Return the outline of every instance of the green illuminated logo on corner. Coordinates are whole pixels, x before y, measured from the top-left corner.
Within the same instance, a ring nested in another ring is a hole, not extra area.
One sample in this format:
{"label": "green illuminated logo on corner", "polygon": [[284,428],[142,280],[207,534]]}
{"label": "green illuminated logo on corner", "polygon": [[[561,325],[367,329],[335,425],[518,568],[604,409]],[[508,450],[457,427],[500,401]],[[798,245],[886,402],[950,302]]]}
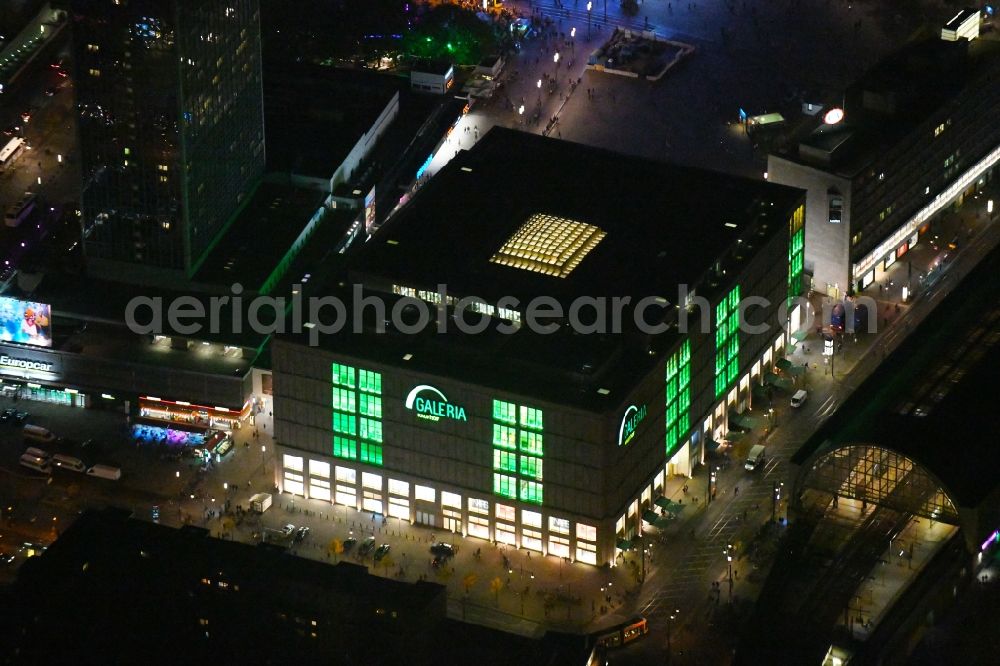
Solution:
{"label": "green illuminated logo on corner", "polygon": [[628,444],[634,436],[638,425],[647,415],[647,405],[640,406],[632,405],[627,408],[620,426],[618,445],[621,446]]}
{"label": "green illuminated logo on corner", "polygon": [[443,418],[447,418],[460,421],[468,421],[463,407],[451,404],[441,391],[429,385],[418,385],[410,391],[405,401],[405,407],[416,412],[418,417],[436,422]]}

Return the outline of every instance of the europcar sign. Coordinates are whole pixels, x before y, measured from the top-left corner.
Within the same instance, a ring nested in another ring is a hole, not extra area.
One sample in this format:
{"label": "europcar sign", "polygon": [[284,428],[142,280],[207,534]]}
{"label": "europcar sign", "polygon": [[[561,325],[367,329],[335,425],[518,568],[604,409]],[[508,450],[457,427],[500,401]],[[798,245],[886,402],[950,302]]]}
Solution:
{"label": "europcar sign", "polygon": [[628,444],[630,440],[634,437],[637,426],[644,419],[647,414],[647,409],[646,405],[639,406],[631,405],[627,409],[623,417],[620,427],[618,445],[621,446]]}
{"label": "europcar sign", "polygon": [[418,385],[409,392],[405,401],[405,407],[416,412],[419,418],[438,422],[442,417],[460,421],[467,421],[467,417],[463,407],[452,404],[441,391],[431,385]]}

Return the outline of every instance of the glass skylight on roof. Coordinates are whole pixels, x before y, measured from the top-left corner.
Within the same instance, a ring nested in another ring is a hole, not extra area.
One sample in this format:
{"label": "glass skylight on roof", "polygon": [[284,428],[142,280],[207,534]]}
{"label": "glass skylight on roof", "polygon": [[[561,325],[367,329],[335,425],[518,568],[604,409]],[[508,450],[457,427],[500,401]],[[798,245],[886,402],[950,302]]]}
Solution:
{"label": "glass skylight on roof", "polygon": [[529,218],[491,258],[490,262],[562,278],[567,277],[579,264],[588,253],[592,251],[605,236],[605,232],[596,226],[556,216],[536,213]]}

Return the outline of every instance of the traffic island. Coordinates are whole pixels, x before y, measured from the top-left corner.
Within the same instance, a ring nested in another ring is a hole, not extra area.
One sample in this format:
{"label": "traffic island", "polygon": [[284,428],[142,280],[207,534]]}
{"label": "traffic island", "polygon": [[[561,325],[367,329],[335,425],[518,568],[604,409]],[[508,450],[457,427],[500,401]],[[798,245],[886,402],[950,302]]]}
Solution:
{"label": "traffic island", "polygon": [[695,51],[695,47],[685,43],[659,38],[651,31],[637,32],[617,27],[608,40],[592,52],[588,58],[587,69],[634,78],[644,78],[651,81],[659,81],[669,70]]}

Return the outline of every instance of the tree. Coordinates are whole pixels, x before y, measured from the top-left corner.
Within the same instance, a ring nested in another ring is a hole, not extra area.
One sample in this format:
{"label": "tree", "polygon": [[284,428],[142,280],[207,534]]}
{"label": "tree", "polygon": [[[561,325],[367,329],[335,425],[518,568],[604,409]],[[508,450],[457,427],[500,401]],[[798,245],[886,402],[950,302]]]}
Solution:
{"label": "tree", "polygon": [[496,51],[498,44],[496,33],[492,25],[477,18],[474,12],[446,4],[441,4],[426,11],[410,31],[403,35],[402,49],[408,56],[437,59],[442,58],[450,60],[460,65],[475,65],[485,56]]}
{"label": "tree", "polygon": [[339,555],[341,555],[344,551],[344,547],[342,541],[334,537],[329,543],[327,549],[328,554],[334,556],[334,561],[336,562]]}
{"label": "tree", "polygon": [[501,578],[496,577],[490,581],[490,590],[494,593],[495,597],[495,602],[498,608],[499,604],[499,592],[503,589],[503,584]]}
{"label": "tree", "polygon": [[478,581],[478,576],[474,573],[468,573],[463,579],[463,586],[464,584],[466,594],[468,594],[471,587]]}

